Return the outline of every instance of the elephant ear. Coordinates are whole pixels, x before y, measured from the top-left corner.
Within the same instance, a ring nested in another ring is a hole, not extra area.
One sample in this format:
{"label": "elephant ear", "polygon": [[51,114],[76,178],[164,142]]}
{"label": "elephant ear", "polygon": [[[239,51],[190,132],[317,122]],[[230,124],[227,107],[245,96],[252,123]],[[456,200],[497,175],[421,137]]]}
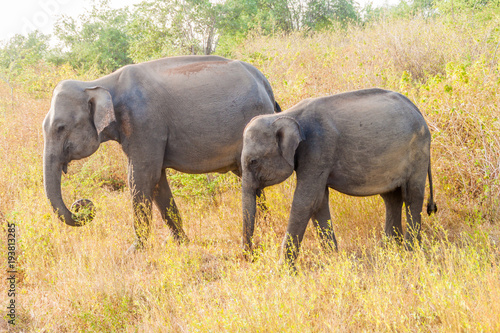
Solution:
{"label": "elephant ear", "polygon": [[116,121],[112,98],[108,90],[104,88],[96,86],[96,87],[87,88],[85,90],[89,96],[89,100],[91,109],[90,112],[93,117],[94,124],[97,130],[99,136],[107,126]]}
{"label": "elephant ear", "polygon": [[284,159],[294,168],[294,160],[295,152],[298,146],[301,141],[305,140],[303,133],[299,124],[294,118],[284,116],[276,119],[273,123],[276,129],[276,138],[280,152]]}

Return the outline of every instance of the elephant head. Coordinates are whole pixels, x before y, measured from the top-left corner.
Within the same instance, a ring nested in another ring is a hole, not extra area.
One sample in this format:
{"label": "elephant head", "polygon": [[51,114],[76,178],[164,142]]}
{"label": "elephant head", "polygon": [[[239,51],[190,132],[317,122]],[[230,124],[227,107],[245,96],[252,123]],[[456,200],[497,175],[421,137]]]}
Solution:
{"label": "elephant head", "polygon": [[67,172],[67,167],[69,162],[87,157],[94,153],[102,142],[107,128],[116,120],[111,96],[108,90],[97,86],[90,87],[79,81],[62,81],[54,90],[50,109],[43,122],[44,144],[43,167],[45,192],[54,210],[67,225],[74,226],[80,226],[91,220],[94,214],[92,203],[88,200],[78,200],[74,205],[78,210],[85,206],[90,206],[91,212],[77,218],[66,206],[62,198],[61,189],[61,172]]}
{"label": "elephant head", "polygon": [[304,140],[304,136],[298,122],[293,117],[272,115],[255,117],[246,127],[243,136],[243,147],[241,159],[242,167],[242,179],[243,223],[244,227],[243,246],[246,251],[250,249],[256,210],[256,194],[265,187],[280,183],[285,180],[293,173],[295,166],[295,154],[300,142]]}

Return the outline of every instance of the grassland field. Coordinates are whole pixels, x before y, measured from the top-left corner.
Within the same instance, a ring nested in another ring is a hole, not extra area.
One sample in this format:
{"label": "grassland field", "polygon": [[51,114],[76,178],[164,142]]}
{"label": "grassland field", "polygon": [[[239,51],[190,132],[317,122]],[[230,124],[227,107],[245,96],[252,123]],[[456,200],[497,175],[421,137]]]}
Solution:
{"label": "grassland field", "polygon": [[[500,332],[500,49],[500,17],[482,20],[466,15],[452,20],[445,18],[383,21],[369,26],[349,28],[345,31],[275,36],[251,36],[234,51],[233,57],[252,63],[266,75],[283,110],[304,99],[369,87],[381,87],[401,92],[410,98],[422,112],[432,132],[432,162],[435,197],[439,210],[434,216],[423,215],[421,248],[409,253],[383,236],[385,210],[381,197],[354,198],[331,191],[330,204],[334,229],[339,243],[339,253],[323,253],[313,229],[309,225],[297,264],[299,272],[295,277],[283,272],[278,264],[280,244],[285,231],[295,184],[293,178],[266,190],[267,211],[259,213],[255,236],[256,259],[250,263],[240,253],[241,219],[240,181],[229,173],[208,178],[204,175],[184,175],[169,169],[169,177],[190,243],[178,246],[155,210],[151,239],[146,250],[130,257],[123,254],[134,239],[131,199],[126,182],[126,158],[117,142],[104,143],[92,157],[71,163],[63,180],[63,196],[67,205],[80,198],[89,198],[97,205],[97,216],[90,225],[70,229],[56,218],[44,194],[42,169],[43,137],[41,123],[50,106],[51,90],[58,81],[66,78],[93,79],[92,74],[78,74],[67,66],[55,67],[44,62],[26,70],[12,92],[7,84],[0,84],[0,310],[0,331],[33,332]],[[8,325],[8,318],[8,224],[16,224],[16,326]]]}

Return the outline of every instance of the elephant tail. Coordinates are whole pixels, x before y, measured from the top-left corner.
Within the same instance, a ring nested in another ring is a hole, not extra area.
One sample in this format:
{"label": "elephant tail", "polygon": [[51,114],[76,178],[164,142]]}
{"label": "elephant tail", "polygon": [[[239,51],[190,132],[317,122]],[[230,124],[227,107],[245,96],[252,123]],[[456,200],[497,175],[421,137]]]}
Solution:
{"label": "elephant tail", "polygon": [[430,215],[437,212],[437,206],[435,202],[434,203],[433,192],[433,187],[431,171],[431,167],[430,158],[429,161],[428,172],[429,184],[430,192],[430,196],[429,200],[427,204],[427,211],[428,215]]}
{"label": "elephant tail", "polygon": [[279,103],[275,101],[275,113],[280,113],[282,110],[279,104],[277,104]]}

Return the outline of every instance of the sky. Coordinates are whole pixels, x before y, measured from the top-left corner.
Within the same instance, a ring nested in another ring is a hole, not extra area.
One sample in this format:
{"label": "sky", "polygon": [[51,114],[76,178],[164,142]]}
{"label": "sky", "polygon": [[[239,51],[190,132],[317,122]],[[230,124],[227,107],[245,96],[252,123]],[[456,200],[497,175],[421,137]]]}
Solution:
{"label": "sky", "polygon": [[[21,34],[26,35],[30,32],[37,29],[45,34],[51,34],[55,22],[60,15],[67,15],[76,17],[92,7],[92,1],[84,0],[10,0],[1,4],[2,10],[0,13],[0,40],[7,40],[16,34]],[[111,0],[110,4],[112,8],[120,8],[142,2],[144,0]],[[387,4],[396,4],[400,0],[357,0],[358,4],[362,7],[371,1],[375,7]]]}
{"label": "sky", "polygon": [[[28,33],[37,29],[45,34],[52,34],[53,26],[59,16],[64,15],[68,15],[74,17],[84,13],[92,7],[93,2],[88,0],[10,0],[2,3],[2,9],[0,13],[0,40],[6,40],[17,34],[27,35]],[[111,0],[109,5],[113,8],[120,8],[141,2],[143,0]]]}

